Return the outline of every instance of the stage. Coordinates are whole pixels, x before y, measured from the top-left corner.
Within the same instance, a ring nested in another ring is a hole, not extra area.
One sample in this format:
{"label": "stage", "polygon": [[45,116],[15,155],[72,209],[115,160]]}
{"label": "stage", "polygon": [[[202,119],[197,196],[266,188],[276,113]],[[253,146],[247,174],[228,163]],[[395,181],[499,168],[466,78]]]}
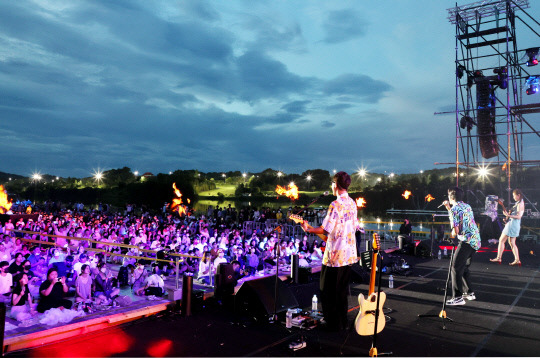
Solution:
{"label": "stage", "polygon": [[[505,252],[503,265],[491,263],[488,259],[494,257],[493,247],[476,253],[471,267],[474,289],[477,299],[462,306],[446,307],[446,313],[454,322],[447,322],[445,331],[440,318],[418,318],[419,313],[438,315],[441,310],[449,259],[436,259],[403,256],[412,268],[408,276],[394,275],[394,289],[388,289],[388,277],[383,275],[383,288],[387,295],[385,310],[389,320],[377,339],[378,353],[391,352],[396,356],[537,356],[540,349],[540,317],[538,313],[540,305],[540,259],[535,255],[539,246],[520,245],[522,267],[510,267],[511,253]],[[249,314],[239,314],[225,302],[220,302],[210,297],[194,303],[191,317],[182,317],[172,307],[127,323],[28,350],[8,353],[9,356],[238,356],[364,356],[368,354],[372,341],[371,336],[360,336],[355,332],[328,332],[315,328],[311,330],[286,329],[282,321],[275,323],[252,319]],[[314,274],[308,282],[297,284],[283,281],[297,298],[300,306],[306,309],[310,306],[311,298],[318,288],[318,274]],[[357,314],[357,294],[367,292],[367,282],[350,284],[349,318],[352,323]],[[289,347],[290,343],[299,340],[303,336],[307,347],[293,352]],[[150,306],[159,304],[154,301],[148,301]]]}

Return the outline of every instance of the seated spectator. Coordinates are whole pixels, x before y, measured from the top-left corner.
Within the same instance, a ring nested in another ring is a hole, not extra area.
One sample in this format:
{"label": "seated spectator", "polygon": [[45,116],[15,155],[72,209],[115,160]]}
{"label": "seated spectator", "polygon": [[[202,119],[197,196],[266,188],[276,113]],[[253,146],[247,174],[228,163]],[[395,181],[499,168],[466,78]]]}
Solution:
{"label": "seated spectator", "polygon": [[133,272],[133,273],[130,280],[133,292],[134,293],[138,295],[139,293],[137,292],[142,292],[140,289],[145,286],[144,285],[145,281],[148,275],[148,273],[143,264],[139,263],[136,268]]}
{"label": "seated spectator", "polygon": [[47,270],[48,272],[48,266],[47,266],[45,257],[41,256],[38,260],[38,264],[35,266],[33,271],[40,281],[42,281],[46,280]]}
{"label": "seated spectator", "polygon": [[36,310],[41,313],[42,313],[52,308],[70,309],[73,303],[69,300],[64,298],[65,293],[69,292],[65,281],[65,277],[58,278],[58,271],[54,268],[50,268],[47,273],[47,280],[40,285],[40,300]]}
{"label": "seated spectator", "polygon": [[214,260],[213,265],[214,272],[212,273],[215,274],[219,269],[219,267],[218,267],[220,263],[227,263],[227,260],[224,255],[224,250],[222,249],[218,249],[218,257]]}
{"label": "seated spectator", "polygon": [[55,262],[64,262],[65,260],[65,258],[63,254],[60,249],[52,248],[50,251],[52,257],[49,261],[49,267],[51,268]]}
{"label": "seated spectator", "polygon": [[23,271],[23,269],[22,264],[25,259],[22,253],[19,252],[15,254],[15,259],[9,267],[8,271],[13,275],[15,275],[15,274]]}
{"label": "seated spectator", "polygon": [[37,246],[33,248],[31,253],[29,257],[27,258],[30,262],[33,269],[38,263],[40,257],[42,257],[41,252],[41,248],[38,246]]}
{"label": "seated spectator", "polygon": [[203,259],[199,262],[198,277],[199,282],[206,284],[211,284],[212,280],[211,281],[212,274],[211,267],[212,263],[211,259],[211,255],[210,251],[206,251],[203,256]]}
{"label": "seated spectator", "polygon": [[88,264],[83,264],[81,268],[81,274],[77,277],[75,285],[76,289],[76,294],[75,301],[78,302],[90,303],[92,296],[92,285],[93,281],[90,275],[90,268]]}
{"label": "seated spectator", "polygon": [[10,313],[12,317],[18,321],[23,321],[29,319],[36,314],[36,304],[33,304],[32,300],[32,296],[28,287],[28,278],[27,274],[23,273],[18,273],[14,278],[14,283],[12,299],[12,307]]}
{"label": "seated spectator", "polygon": [[258,255],[257,255],[255,247],[251,247],[250,252],[250,253],[246,255],[246,261],[247,259],[246,268],[252,275],[255,271],[257,271],[259,266],[260,260]]}
{"label": "seated spectator", "polygon": [[26,274],[28,283],[28,285],[30,292],[33,297],[37,297],[39,294],[39,287],[38,285],[39,277],[37,277],[31,269],[31,264],[29,260],[25,260],[22,264],[23,269],[22,273]]}
{"label": "seated spectator", "polygon": [[9,263],[10,260],[11,262],[11,256],[10,252],[6,249],[6,247],[4,243],[0,243],[0,261],[5,261]]}
{"label": "seated spectator", "polygon": [[113,285],[112,274],[103,261],[98,264],[99,273],[96,276],[94,280],[95,287],[95,291],[94,296],[98,298],[102,303],[111,304],[118,295],[120,290]]}
{"label": "seated spectator", "polygon": [[10,297],[13,284],[13,278],[12,274],[8,272],[9,263],[6,261],[2,261],[0,264],[0,302],[6,303],[10,302]]}
{"label": "seated spectator", "polygon": [[73,269],[77,272],[77,275],[81,275],[82,271],[82,267],[83,265],[87,265],[88,256],[84,253],[83,253],[79,255],[79,261],[77,262],[73,265]]}
{"label": "seated spectator", "polygon": [[138,295],[142,295],[144,293],[145,296],[154,296],[161,297],[165,293],[164,286],[164,282],[162,278],[158,273],[158,266],[152,266],[152,274],[147,277],[145,281],[144,286],[139,289],[139,292],[135,293]]}

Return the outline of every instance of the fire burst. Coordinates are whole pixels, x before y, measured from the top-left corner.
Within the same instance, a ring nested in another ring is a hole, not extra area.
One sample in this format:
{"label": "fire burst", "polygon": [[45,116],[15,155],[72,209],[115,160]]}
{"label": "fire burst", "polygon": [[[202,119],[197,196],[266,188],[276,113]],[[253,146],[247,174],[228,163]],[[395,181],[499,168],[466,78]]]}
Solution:
{"label": "fire burst", "polygon": [[10,209],[12,205],[12,201],[10,200],[8,201],[7,193],[6,192],[3,186],[4,185],[0,185],[0,214],[3,214],[10,210]]}
{"label": "fire burst", "polygon": [[365,207],[366,202],[364,198],[362,197],[360,197],[356,199],[356,204],[358,208],[362,208]]}
{"label": "fire burst", "polygon": [[277,185],[276,189],[276,193],[279,195],[284,195],[289,198],[293,200],[297,200],[299,196],[298,192],[298,188],[294,183],[290,183],[287,188]]}
{"label": "fire burst", "polygon": [[431,194],[429,194],[425,197],[425,201],[430,202],[435,199]]}
{"label": "fire burst", "polygon": [[405,199],[409,199],[409,197],[413,194],[410,191],[406,190],[402,195]]}
{"label": "fire burst", "polygon": [[[171,211],[178,211],[179,216],[185,215],[187,210],[185,206],[183,204],[181,191],[177,189],[176,184],[177,183],[173,183],[173,186],[172,186],[177,197],[172,199]],[[189,204],[189,200],[188,198],[188,202]]]}

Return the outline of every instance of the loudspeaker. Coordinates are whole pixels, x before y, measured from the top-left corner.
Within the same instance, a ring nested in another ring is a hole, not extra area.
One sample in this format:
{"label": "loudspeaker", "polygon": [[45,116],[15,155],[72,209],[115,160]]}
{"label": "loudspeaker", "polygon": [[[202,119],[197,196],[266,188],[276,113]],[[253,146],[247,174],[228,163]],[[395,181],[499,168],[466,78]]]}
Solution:
{"label": "loudspeaker", "polygon": [[350,280],[351,282],[360,284],[361,283],[369,283],[370,279],[370,270],[367,269],[358,264],[353,264],[351,267],[351,273]]}
{"label": "loudspeaker", "polygon": [[427,241],[420,241],[418,245],[416,247],[415,252],[416,256],[423,257],[430,257],[431,255],[431,250],[429,246],[426,242]]}
{"label": "loudspeaker", "polygon": [[496,98],[491,84],[488,78],[481,77],[476,79],[477,113],[477,131],[482,157],[488,159],[497,156],[499,151],[495,126],[496,102]]}
{"label": "loudspeaker", "polygon": [[298,254],[294,254],[290,256],[291,260],[291,279],[292,279],[294,283],[299,283],[299,256]]}
{"label": "loudspeaker", "polygon": [[234,270],[232,264],[224,263],[220,263],[217,270],[217,274],[215,275],[215,279],[214,294],[216,298],[221,299],[225,295],[230,295],[234,293],[234,289],[236,285],[236,282],[234,278]]}
{"label": "loudspeaker", "polygon": [[[275,277],[271,276],[260,279],[245,281],[236,294],[235,299],[235,305],[238,312],[246,312],[257,318],[273,315],[274,311],[275,281]],[[298,303],[295,297],[289,288],[282,283],[279,279],[277,284],[277,298],[276,313],[280,313],[285,311],[290,308],[298,307]]]}

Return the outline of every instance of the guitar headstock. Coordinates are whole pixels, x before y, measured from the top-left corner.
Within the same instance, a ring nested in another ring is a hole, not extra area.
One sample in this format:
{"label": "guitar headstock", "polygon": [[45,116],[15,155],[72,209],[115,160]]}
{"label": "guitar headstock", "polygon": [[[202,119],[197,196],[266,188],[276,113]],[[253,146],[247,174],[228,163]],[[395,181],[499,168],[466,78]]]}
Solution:
{"label": "guitar headstock", "polygon": [[297,223],[303,223],[304,219],[298,215],[294,214],[291,214],[289,217],[289,219]]}
{"label": "guitar headstock", "polygon": [[375,232],[374,234],[373,232],[373,243],[372,245],[374,250],[379,250],[380,248],[380,239],[379,234]]}

